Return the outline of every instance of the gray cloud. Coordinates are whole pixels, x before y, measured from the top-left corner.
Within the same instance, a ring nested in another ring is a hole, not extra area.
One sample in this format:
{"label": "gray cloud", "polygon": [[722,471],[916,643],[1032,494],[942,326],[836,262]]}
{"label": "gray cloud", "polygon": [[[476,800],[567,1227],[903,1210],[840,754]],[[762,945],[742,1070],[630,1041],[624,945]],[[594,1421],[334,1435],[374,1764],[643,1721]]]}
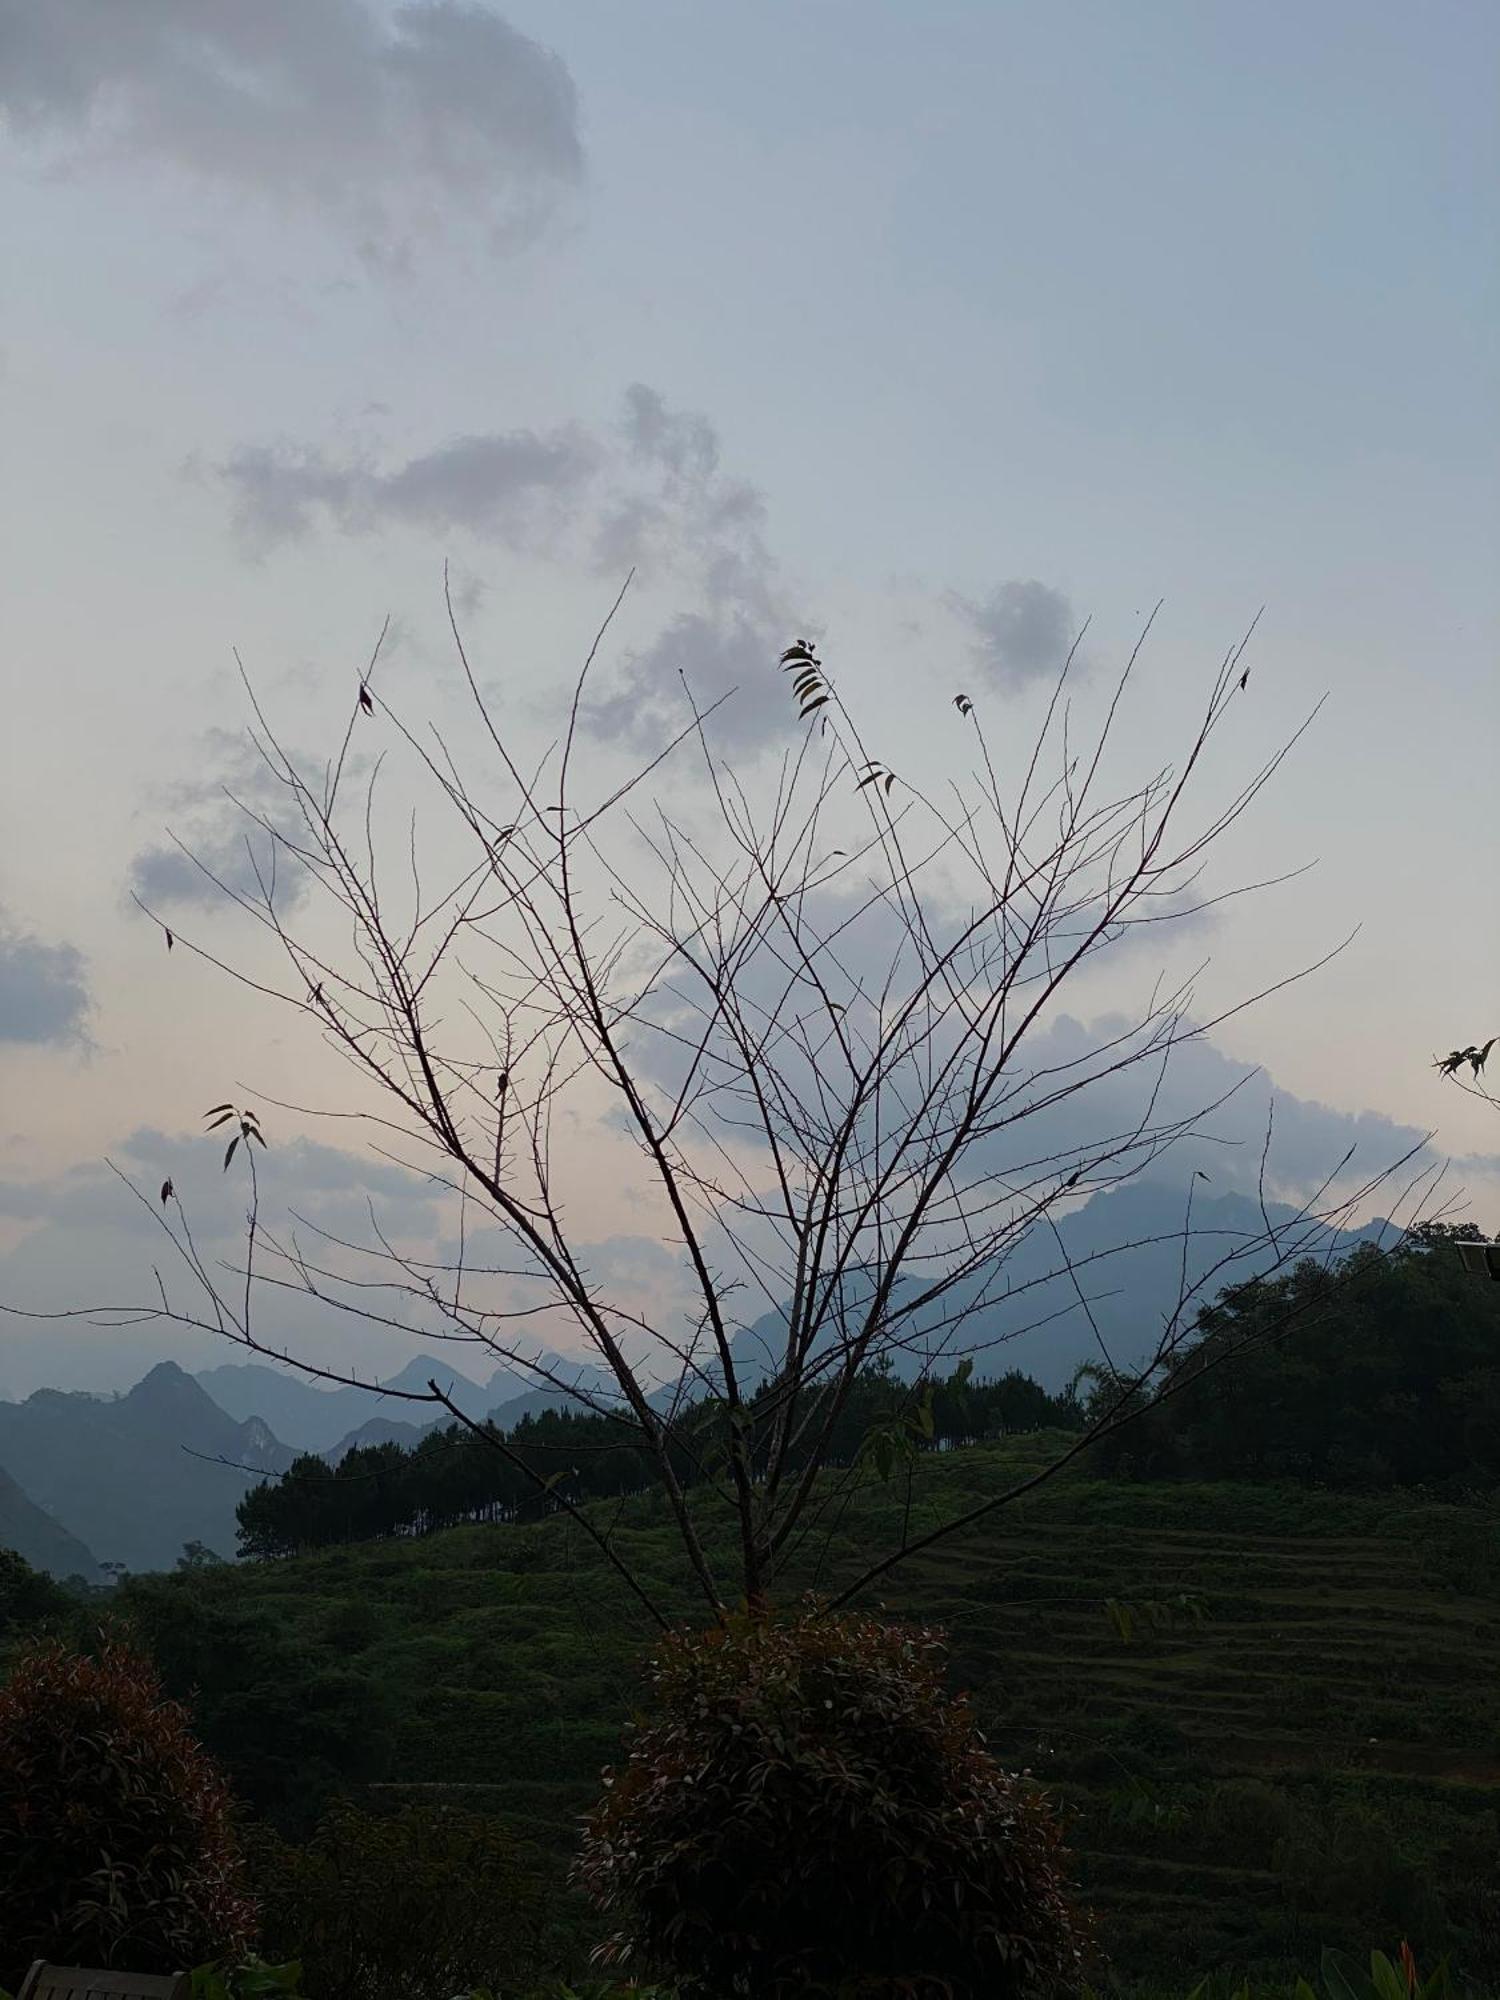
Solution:
{"label": "gray cloud", "polygon": [[[153,842],[134,855],[127,873],[127,890],[154,912],[219,909],[225,902],[225,889],[260,906],[269,887],[276,907],[284,915],[303,901],[309,886],[306,871],[279,849],[267,826],[292,839],[306,833],[285,789],[248,735],[212,728],[199,739],[204,775],[176,786],[166,799],[176,837]],[[365,767],[363,761],[351,759],[345,768],[354,776]]]}
{"label": "gray cloud", "polygon": [[306,534],[322,520],[351,536],[393,524],[444,532],[457,529],[517,550],[545,551],[555,545],[600,465],[601,448],[576,426],[544,434],[527,431],[463,436],[384,472],[368,464],[340,464],[314,452],[261,447],[243,448],[215,470],[231,496],[235,525],[247,543],[259,551]]}
{"label": "gray cloud", "polygon": [[[773,625],[730,606],[678,615],[651,645],[628,656],[611,692],[593,703],[588,712],[589,725],[600,735],[641,751],[660,747],[691,720],[693,707],[700,713],[738,690],[714,715],[708,731],[718,748],[752,748],[788,722],[791,712],[784,699],[765,700],[767,685],[773,680],[777,638],[789,625]],[[773,697],[785,697],[781,685],[770,686]]]}
{"label": "gray cloud", "polygon": [[361,0],[254,0],[0,0],[0,119],[22,138],[59,145],[74,162],[105,164],[123,157],[153,162],[332,221],[373,261],[394,265],[455,218],[477,225],[495,248],[533,233],[582,172],[575,87],[562,60],[471,0],[422,0],[390,10]]}
{"label": "gray cloud", "polygon": [[603,565],[685,570],[696,583],[700,605],[677,615],[655,641],[627,657],[608,692],[590,707],[589,722],[599,733],[639,751],[656,748],[691,718],[729,695],[711,723],[712,740],[722,748],[753,749],[784,729],[790,713],[784,702],[763,697],[776,683],[774,660],[799,620],[786,595],[765,539],[766,507],[754,486],[723,471],[719,435],[706,416],[671,410],[654,390],[637,383],[628,390],[621,429],[631,470],[648,472],[654,484],[613,497],[595,533],[595,560]]}
{"label": "gray cloud", "polygon": [[1034,679],[1051,679],[1059,673],[1079,630],[1070,602],[1063,593],[1035,579],[1005,581],[980,602],[953,593],[948,601],[973,634],[971,650],[975,664],[995,686],[1015,691]]}
{"label": "gray cloud", "polygon": [[[327,1227],[330,1214],[344,1221],[354,1204],[362,1218],[368,1217],[367,1200],[374,1199],[383,1223],[401,1234],[431,1225],[444,1192],[420,1174],[373,1156],[361,1156],[302,1137],[277,1143],[274,1111],[263,1118],[271,1144],[256,1156],[264,1202],[294,1208]],[[153,1197],[159,1180],[170,1175],[194,1219],[195,1231],[212,1242],[240,1236],[244,1225],[244,1190],[221,1170],[224,1146],[217,1137],[168,1133],[142,1125],[120,1142],[113,1155],[124,1173],[142,1182]],[[0,1181],[0,1216],[70,1227],[107,1227],[152,1237],[151,1219],[106,1164],[88,1161],[46,1181]]]}
{"label": "gray cloud", "polygon": [[[42,1385],[99,1392],[126,1387],[167,1354],[191,1369],[251,1356],[232,1354],[221,1336],[157,1324],[135,1326],[27,1321],[24,1314],[154,1301],[158,1268],[174,1301],[185,1307],[204,1303],[160,1229],[159,1184],[170,1175],[209,1265],[232,1267],[243,1252],[246,1191],[239,1162],[225,1175],[221,1135],[179,1134],[141,1126],[113,1148],[110,1155],[146,1197],[138,1201],[104,1161],[86,1162],[39,1180],[0,1179],[0,1219],[32,1226],[15,1248],[0,1252],[0,1396],[21,1396]],[[279,1140],[274,1108],[267,1108],[268,1149],[258,1154],[262,1228],[285,1242],[298,1216],[297,1239],[311,1261],[327,1263],[367,1278],[385,1274],[378,1266],[333,1249],[315,1233],[372,1245],[371,1207],[385,1236],[437,1261],[463,1259],[472,1298],[494,1291],[492,1302],[529,1305],[544,1292],[513,1277],[517,1259],[514,1241],[471,1217],[460,1252],[453,1195],[421,1174],[387,1160],[302,1138]],[[466,1367],[461,1351],[433,1345],[453,1328],[417,1302],[380,1294],[377,1309],[398,1312],[419,1330],[408,1336],[356,1314],[343,1316],[294,1292],[266,1292],[259,1299],[258,1335],[275,1348],[363,1376],[391,1374],[419,1350],[449,1354]],[[688,1306],[684,1259],[655,1238],[619,1235],[575,1246],[590,1277],[653,1324],[679,1335]],[[578,1337],[569,1316],[559,1312],[520,1321],[503,1336],[526,1354],[547,1343],[566,1351]],[[509,1272],[495,1292],[483,1274],[487,1263]]]}
{"label": "gray cloud", "polygon": [[15,927],[0,914],[0,1044],[49,1045],[81,1045],[87,1042],[86,1023],[90,1002],[83,956],[69,944],[50,944]]}
{"label": "gray cloud", "polygon": [[712,477],[718,468],[720,451],[717,433],[705,415],[671,411],[658,392],[641,383],[631,385],[626,393],[626,411],[620,428],[634,456],[664,466],[674,473],[700,482]]}
{"label": "gray cloud", "polygon": [[[591,727],[632,749],[653,748],[690,717],[680,675],[685,671],[700,709],[734,688],[778,687],[773,664],[791,632],[806,628],[784,594],[766,539],[766,504],[751,483],[725,472],[719,435],[705,415],[672,409],[655,389],[636,383],[627,390],[621,419],[611,428],[569,424],[547,432],[472,433],[393,465],[300,449],[248,446],[215,468],[242,538],[256,553],[327,527],[351,537],[393,526],[467,535],[480,543],[585,565],[615,580],[634,568],[646,582],[672,581],[693,599],[654,641],[628,656],[586,715]],[[721,709],[714,723],[716,741],[742,749],[763,742],[790,718],[786,703],[747,695]],[[160,857],[160,881],[173,888],[188,881],[170,855]]]}
{"label": "gray cloud", "polygon": [[[1092,1084],[1079,1095],[1030,1119],[1004,1149],[997,1145],[988,1163],[1000,1171],[1024,1158],[1038,1158],[1096,1144],[1102,1136],[1130,1131],[1145,1112],[1153,1091],[1152,1119],[1167,1124],[1204,1110],[1199,1129],[1176,1143],[1149,1171],[1150,1177],[1184,1184],[1195,1169],[1208,1173],[1215,1191],[1256,1192],[1270,1116],[1271,1141],[1267,1164],[1268,1193],[1294,1202],[1308,1197],[1349,1152],[1353,1157],[1337,1183],[1341,1187],[1370,1178],[1416,1147],[1414,1166],[1438,1164],[1442,1151],[1424,1143],[1425,1134],[1374,1110],[1347,1111],[1280,1089],[1264,1069],[1230,1056],[1205,1037],[1179,1042],[1158,1087],[1158,1068],[1150,1061]],[[1066,1073],[1126,1030],[1123,1017],[1106,1016],[1086,1023],[1060,1014],[1044,1034],[1028,1042],[1025,1059],[1039,1071]],[[1473,1159],[1456,1164],[1488,1175],[1500,1170],[1500,1159]],[[1050,1086],[1043,1075],[1034,1086],[1040,1094]]]}

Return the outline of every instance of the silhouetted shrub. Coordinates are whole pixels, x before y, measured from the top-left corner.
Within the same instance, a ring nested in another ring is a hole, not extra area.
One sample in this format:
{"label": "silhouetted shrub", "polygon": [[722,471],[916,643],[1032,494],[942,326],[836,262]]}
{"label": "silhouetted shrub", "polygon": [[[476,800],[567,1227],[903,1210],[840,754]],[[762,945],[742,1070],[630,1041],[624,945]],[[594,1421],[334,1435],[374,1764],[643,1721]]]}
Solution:
{"label": "silhouetted shrub", "polygon": [[231,1820],[231,1800],[217,1769],[189,1732],[184,1710],[164,1698],[150,1662],[117,1643],[105,1643],[93,1659],[51,1642],[25,1652],[0,1696],[0,1976],[16,1980],[30,1959],[141,1970],[173,1969],[243,1952],[253,1936],[254,1917]]}
{"label": "silhouetted shrub", "polygon": [[1045,1802],[1028,1783],[1001,1770],[978,1735],[964,1700],[944,1691],[942,1635],[858,1616],[826,1617],[810,1606],[788,1621],[740,1619],[698,1636],[667,1639],[654,1664],[656,1717],[637,1725],[628,1763],[606,1775],[606,1794],[587,1822],[578,1877],[597,1905],[621,1926],[599,1957],[673,1975],[688,1995],[749,1994],[768,2000],[820,1994],[1007,1999],[1076,1987],[1088,1934],[1065,1889],[1060,1833]]}
{"label": "silhouetted shrub", "polygon": [[447,1995],[477,1987],[512,1993],[537,1975],[545,1899],[539,1881],[525,1865],[516,1841],[497,1821],[444,1806],[410,1806],[390,1815],[370,1815],[342,1803],[331,1810],[305,1845],[294,1846],[263,1830],[253,1838],[251,1867],[262,1904],[262,1949],[269,1957],[301,1960],[303,1985],[318,2000],[397,2000],[410,1995]]}

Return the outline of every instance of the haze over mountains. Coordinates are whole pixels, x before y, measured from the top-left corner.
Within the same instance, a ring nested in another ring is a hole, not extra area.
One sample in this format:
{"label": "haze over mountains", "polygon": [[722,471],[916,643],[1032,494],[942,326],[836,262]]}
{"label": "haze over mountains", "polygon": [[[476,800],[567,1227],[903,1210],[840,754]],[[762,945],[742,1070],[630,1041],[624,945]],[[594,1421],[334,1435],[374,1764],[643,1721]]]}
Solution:
{"label": "haze over mountains", "polygon": [[[235,1505],[256,1479],[284,1472],[299,1452],[317,1452],[335,1464],[352,1445],[391,1441],[407,1445],[452,1420],[446,1412],[363,1388],[330,1388],[265,1363],[225,1363],[192,1377],[174,1362],[161,1362],[123,1397],[41,1390],[21,1402],[0,1403],[0,1541],[55,1575],[98,1577],[98,1562],[120,1562],[133,1571],[171,1568],[191,1540],[227,1557],[236,1553]],[[1185,1282],[1193,1287],[1222,1260],[1263,1238],[1267,1219],[1294,1242],[1337,1252],[1382,1232],[1380,1223],[1342,1236],[1324,1230],[1309,1242],[1291,1207],[1260,1205],[1239,1193],[1215,1195],[1199,1180],[1187,1234],[1185,1192],[1143,1180],[1096,1196],[1051,1229],[1032,1229],[1001,1268],[970,1281],[968,1298],[985,1298],[946,1351],[952,1359],[977,1346],[976,1371],[982,1378],[1018,1368],[1054,1392],[1065,1386],[1081,1362],[1109,1359],[1126,1368],[1148,1358]],[[500,1368],[478,1383],[444,1359],[423,1353],[382,1384],[383,1390],[421,1390],[435,1378],[471,1420],[492,1418],[502,1429],[567,1398],[516,1369]],[[734,1346],[748,1382],[763,1378],[784,1340],[784,1318],[773,1312],[737,1336]],[[893,1357],[898,1373],[910,1379],[924,1367],[936,1322],[917,1314],[909,1346]],[[1202,1297],[1272,1267],[1275,1253],[1259,1248],[1211,1276]],[[587,1363],[544,1352],[564,1379],[602,1388],[605,1378]]]}
{"label": "haze over mountains", "polygon": [[171,1568],[188,1540],[200,1540],[224,1556],[235,1553],[235,1505],[258,1477],[283,1471],[294,1457],[258,1417],[236,1423],[176,1363],[163,1361],[124,1396],[105,1398],[42,1389],[20,1403],[0,1403],[0,1465],[37,1507],[104,1561],[121,1562],[131,1571]]}
{"label": "haze over mountains", "polygon": [[[1192,1199],[1190,1228],[1185,1192],[1140,1179],[1096,1196],[1059,1221],[1056,1234],[1042,1226],[1031,1228],[997,1270],[988,1267],[930,1311],[914,1314],[907,1345],[891,1357],[898,1375],[909,1380],[924,1370],[930,1352],[956,1360],[976,1348],[976,1373],[983,1377],[1017,1369],[1054,1394],[1065,1388],[1081,1363],[1109,1361],[1126,1370],[1147,1362],[1185,1289],[1197,1293],[1186,1323],[1224,1287],[1272,1270],[1279,1255],[1262,1244],[1268,1224],[1306,1254],[1345,1253],[1361,1241],[1394,1239],[1390,1225],[1377,1220],[1349,1233],[1300,1225],[1297,1209],[1278,1203],[1261,1204],[1237,1191],[1215,1196],[1200,1179]],[[758,1380],[785,1343],[785,1319],[771,1312],[737,1337],[734,1352],[747,1380]],[[939,1322],[972,1302],[976,1307],[958,1330],[944,1335]],[[896,1290],[898,1299],[917,1287],[911,1278]]]}
{"label": "haze over mountains", "polygon": [[[379,1390],[351,1387],[329,1388],[295,1372],[260,1363],[223,1365],[197,1373],[196,1381],[227,1413],[242,1420],[260,1416],[281,1441],[301,1451],[320,1453],[335,1463],[352,1447],[390,1441],[411,1445],[433,1427],[445,1427],[453,1418],[430,1402],[412,1402],[380,1391],[423,1391],[434,1380],[473,1422],[493,1417],[503,1428],[566,1397],[519,1369],[498,1367],[482,1386],[446,1360],[422,1353],[381,1384]],[[605,1383],[601,1371],[582,1361],[542,1349],[535,1358],[568,1382],[582,1382],[585,1388]]]}
{"label": "haze over mountains", "polygon": [[[259,1416],[282,1442],[300,1451],[327,1452],[350,1434],[378,1421],[406,1425],[420,1433],[431,1424],[432,1405],[381,1397],[376,1391],[350,1387],[326,1387],[292,1370],[257,1362],[224,1364],[196,1373],[195,1380],[226,1414],[240,1421]],[[425,1391],[430,1378],[450,1392],[464,1413],[477,1420],[528,1386],[520,1374],[500,1367],[482,1388],[449,1362],[426,1354],[417,1356],[380,1386],[391,1391]]]}

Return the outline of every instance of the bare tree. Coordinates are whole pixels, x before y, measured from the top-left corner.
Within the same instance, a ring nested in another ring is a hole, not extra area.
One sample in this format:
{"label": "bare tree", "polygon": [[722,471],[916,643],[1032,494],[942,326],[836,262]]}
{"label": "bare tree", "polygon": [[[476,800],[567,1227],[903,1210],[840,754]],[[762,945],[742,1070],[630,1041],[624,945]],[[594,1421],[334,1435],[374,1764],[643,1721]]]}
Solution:
{"label": "bare tree", "polygon": [[[628,777],[584,785],[592,672],[607,620],[572,690],[557,743],[531,769],[472,669],[450,599],[447,614],[473,713],[463,752],[385,700],[381,646],[360,678],[337,757],[319,774],[300,768],[244,680],[281,809],[246,806],[259,888],[249,896],[220,881],[278,955],[279,975],[231,965],[179,931],[175,939],[292,1011],[363,1078],[378,1144],[452,1193],[457,1251],[415,1254],[379,1228],[358,1242],[263,1218],[252,1142],[248,1243],[233,1269],[201,1256],[175,1186],[153,1207],[193,1283],[122,1311],[204,1328],[329,1380],[360,1379],[282,1350],[263,1330],[263,1299],[291,1293],[355,1321],[468,1343],[623,1425],[649,1458],[703,1600],[716,1614],[735,1598],[760,1606],[832,1498],[860,1471],[830,1466],[829,1444],[862,1370],[889,1358],[915,1379],[987,1355],[1025,1319],[1028,1284],[1010,1281],[1012,1254],[1031,1231],[1048,1231],[1083,1315],[1092,1274],[1067,1260],[1058,1221],[1091,1194],[1130,1177],[1201,1127],[1215,1102],[1169,1115],[1162,1088],[1175,1055],[1227,1017],[1194,1018],[1192,980],[1158,985],[1128,1023],[1061,1057],[1044,1040],[1061,998],[1105,955],[1150,942],[1217,900],[1198,886],[1207,852],[1257,798],[1302,728],[1223,804],[1197,806],[1204,756],[1249,680],[1241,645],[1214,672],[1177,762],[1120,791],[1103,777],[1141,642],[1106,698],[1093,736],[1077,741],[1070,655],[1026,755],[999,757],[969,695],[939,697],[973,751],[969,776],[938,795],[884,744],[873,745],[811,643],[795,642],[753,698],[791,702],[793,747],[740,777],[715,748],[716,708],[696,709],[686,679],[683,731]],[[1231,1281],[1328,1247],[1392,1168],[1351,1186],[1346,1155],[1291,1223],[1272,1220],[1262,1155],[1261,1226],[1228,1241],[1207,1272],[1190,1271],[1191,1193],[1183,1216],[1181,1297],[1140,1366],[1099,1357],[1118,1389],[1047,1471],[922,1535],[876,1552],[843,1601],[910,1552],[1004,1504],[1164,1394],[1200,1306]],[[667,1321],[591,1271],[585,1205],[598,1164],[577,1134],[628,1135],[648,1227],[679,1260],[687,1302]],[[433,797],[466,850],[440,881],[419,859],[417,826],[376,799],[390,752]],[[532,1330],[563,1320],[603,1374],[584,1380],[538,1352]],[[663,1617],[595,1514],[558,1494],[656,1617]],[[1077,1113],[1138,1077],[1138,1108],[1080,1136]],[[704,1531],[705,1511],[727,1505],[736,1528],[732,1573]],[[408,1395],[474,1427],[436,1381]],[[380,757],[361,773],[356,732],[382,737]],[[1425,1200],[1430,1181],[1415,1167],[1402,1199]]]}

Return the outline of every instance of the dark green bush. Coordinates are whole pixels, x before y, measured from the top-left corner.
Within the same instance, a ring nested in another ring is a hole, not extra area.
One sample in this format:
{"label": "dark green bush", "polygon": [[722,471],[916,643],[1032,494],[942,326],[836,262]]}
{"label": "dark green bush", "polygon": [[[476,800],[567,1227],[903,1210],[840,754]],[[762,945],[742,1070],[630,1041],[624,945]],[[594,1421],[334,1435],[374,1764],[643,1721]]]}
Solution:
{"label": "dark green bush", "polygon": [[230,1569],[226,1591],[213,1572],[130,1579],[122,1589],[117,1607],[129,1631],[158,1665],[166,1690],[189,1706],[201,1739],[226,1770],[240,1799],[290,1837],[302,1836],[349,1786],[382,1778],[390,1750],[392,1717],[385,1690],[369,1675],[329,1665],[269,1612],[249,1608],[232,1593],[237,1574]]}
{"label": "dark green bush", "polygon": [[665,1971],[691,1996],[755,1995],[757,2000],[806,2000],[813,1994],[1007,2000],[1077,1987],[1089,1933],[1066,1892],[1060,1834],[1047,1804],[1027,1782],[1003,1772],[985,1747],[964,1701],[943,1689],[944,1642],[935,1630],[897,1628],[867,1617],[822,1617],[812,1605],[791,1620],[739,1619],[700,1635],[666,1640],[654,1664],[655,1717],[637,1726],[628,1763],[606,1776],[606,1794],[587,1822],[579,1881],[620,1928],[600,1959]]}
{"label": "dark green bush", "polygon": [[1349,1936],[1395,1926],[1426,1951],[1434,1952],[1446,1944],[1444,1920],[1434,1887],[1420,1863],[1406,1850],[1396,1828],[1376,1808],[1359,1801],[1343,1801],[1328,1810],[1299,1812],[1276,1848],[1273,1861],[1289,1905],[1296,1915],[1341,1926]]}
{"label": "dark green bush", "polygon": [[184,1710],[164,1699],[152,1665],[123,1646],[106,1642],[93,1659],[51,1642],[24,1653],[0,1699],[0,1980],[17,1981],[30,1959],[153,1971],[241,1953],[252,1940],[255,1915],[231,1821],[231,1800],[217,1769],[189,1732]]}
{"label": "dark green bush", "polygon": [[0,1647],[28,1629],[49,1618],[60,1618],[71,1609],[74,1601],[65,1589],[45,1573],[37,1571],[16,1551],[0,1547]]}
{"label": "dark green bush", "polygon": [[1209,1851],[1223,1858],[1237,1860],[1264,1868],[1289,1829],[1292,1811],[1285,1796],[1262,1780],[1247,1777],[1221,1780],[1211,1788],[1203,1816],[1203,1831]]}
{"label": "dark green bush", "polygon": [[262,1949],[272,1958],[300,1959],[304,1987],[317,2000],[440,2000],[481,1985],[511,1993],[539,1976],[546,1899],[540,1881],[525,1863],[514,1840],[496,1820],[442,1806],[412,1806],[379,1817],[340,1804],[325,1817],[305,1846],[293,1846],[267,1831],[253,1837],[250,1858],[262,1909]]}

